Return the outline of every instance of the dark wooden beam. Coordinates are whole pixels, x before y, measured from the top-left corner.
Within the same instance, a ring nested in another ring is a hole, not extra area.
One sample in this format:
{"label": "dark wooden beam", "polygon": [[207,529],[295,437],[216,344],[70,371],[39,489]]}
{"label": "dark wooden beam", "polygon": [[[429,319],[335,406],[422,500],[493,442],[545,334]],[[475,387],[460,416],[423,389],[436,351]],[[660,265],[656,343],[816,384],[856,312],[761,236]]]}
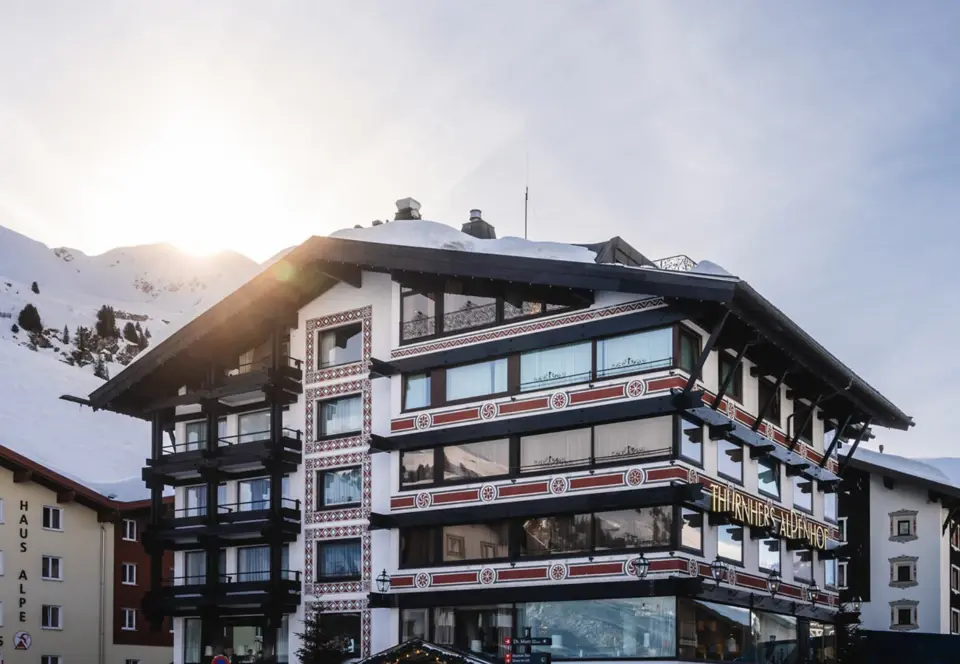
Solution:
{"label": "dark wooden beam", "polygon": [[58,504],[62,504],[71,503],[76,500],[76,492],[72,490],[64,490],[59,492],[58,490],[56,499]]}
{"label": "dark wooden beam", "polygon": [[98,523],[111,523],[116,524],[121,521],[121,517],[119,511],[99,511],[98,514]]}
{"label": "dark wooden beam", "polygon": [[30,482],[33,477],[33,471],[29,469],[19,469],[14,471],[14,483],[21,483]]}
{"label": "dark wooden beam", "polygon": [[730,314],[730,310],[724,310],[723,314],[715,324],[704,346],[701,351],[697,366],[690,376],[687,383],[684,388],[683,395],[687,395],[691,393],[698,379],[702,376],[702,372],[708,357],[716,345]]}
{"label": "dark wooden beam", "polygon": [[362,270],[359,266],[355,265],[322,262],[318,264],[318,270],[321,274],[354,287],[358,289],[362,287]]}

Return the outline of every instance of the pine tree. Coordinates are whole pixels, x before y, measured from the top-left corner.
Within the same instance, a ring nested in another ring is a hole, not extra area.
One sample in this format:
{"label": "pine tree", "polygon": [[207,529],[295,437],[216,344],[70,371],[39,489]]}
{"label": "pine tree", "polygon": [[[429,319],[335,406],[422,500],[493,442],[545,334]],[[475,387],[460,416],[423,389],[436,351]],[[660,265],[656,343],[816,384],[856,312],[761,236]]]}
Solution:
{"label": "pine tree", "polygon": [[84,352],[88,349],[90,333],[88,329],[82,326],[77,326],[74,337],[76,346],[79,352]]}
{"label": "pine tree", "polygon": [[97,322],[95,327],[97,335],[103,338],[115,338],[120,336],[116,326],[115,312],[112,306],[107,305],[103,305],[97,313]]}
{"label": "pine tree", "polygon": [[27,304],[21,311],[18,317],[18,325],[25,330],[40,334],[42,331],[42,322],[38,311],[33,304]]}
{"label": "pine tree", "polygon": [[15,334],[19,332],[20,328],[19,327],[15,322],[11,327],[11,331]]}
{"label": "pine tree", "polygon": [[338,634],[335,625],[326,624],[336,621],[333,615],[328,615],[327,619],[322,620],[319,612],[308,613],[303,623],[304,631],[296,635],[301,639],[301,647],[297,650],[296,655],[301,664],[340,664],[350,657],[347,647],[350,639],[345,632]]}
{"label": "pine tree", "polygon": [[140,331],[138,338],[137,344],[140,351],[145,350],[149,346],[149,342],[145,335]]}
{"label": "pine tree", "polygon": [[109,372],[105,362],[102,355],[98,355],[98,358],[94,368],[94,375],[104,380],[109,380]]}
{"label": "pine tree", "polygon": [[139,338],[133,323],[128,321],[123,328],[123,336],[128,342],[138,344]]}
{"label": "pine tree", "polygon": [[152,336],[151,332],[150,332],[149,328],[146,328],[144,335],[146,339],[150,339]]}
{"label": "pine tree", "polygon": [[31,287],[32,292],[36,294],[39,294],[39,289],[38,285],[36,281],[33,281]]}
{"label": "pine tree", "polygon": [[135,325],[135,329],[138,333],[142,333],[142,329],[139,320]]}
{"label": "pine tree", "polygon": [[69,344],[70,342],[70,337],[68,327],[65,325],[63,329],[62,335],[62,339],[61,340],[63,344]]}

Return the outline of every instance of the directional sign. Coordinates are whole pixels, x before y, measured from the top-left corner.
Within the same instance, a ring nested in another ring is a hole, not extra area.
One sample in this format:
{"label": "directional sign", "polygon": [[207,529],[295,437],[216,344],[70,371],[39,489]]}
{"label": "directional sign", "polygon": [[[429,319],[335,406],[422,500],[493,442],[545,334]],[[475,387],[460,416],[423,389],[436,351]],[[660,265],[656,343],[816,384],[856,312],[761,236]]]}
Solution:
{"label": "directional sign", "polygon": [[537,652],[533,653],[509,653],[505,654],[504,659],[505,664],[551,664],[551,653],[544,653]]}
{"label": "directional sign", "polygon": [[528,637],[507,637],[504,641],[504,645],[509,646],[548,646],[552,645],[552,637]]}

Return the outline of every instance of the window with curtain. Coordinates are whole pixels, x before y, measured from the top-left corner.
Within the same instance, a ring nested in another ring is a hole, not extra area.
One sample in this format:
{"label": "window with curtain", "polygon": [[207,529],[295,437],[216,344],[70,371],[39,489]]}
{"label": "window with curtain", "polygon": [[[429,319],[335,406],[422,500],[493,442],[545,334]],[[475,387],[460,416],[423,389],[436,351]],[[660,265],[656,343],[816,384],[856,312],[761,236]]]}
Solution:
{"label": "window with curtain", "polygon": [[703,451],[704,429],[702,424],[695,423],[685,419],[681,419],[680,452],[682,457],[699,465],[703,464]]}
{"label": "window with curtain", "polygon": [[673,509],[669,506],[659,506],[655,507],[630,509],[594,513],[595,529],[594,550],[608,550],[631,549],[644,547],[661,547],[670,545],[673,522]]}
{"label": "window with curtain", "polygon": [[703,514],[698,511],[686,508],[682,508],[681,513],[682,518],[681,545],[682,548],[700,552],[703,547]]}
{"label": "window with curtain", "polygon": [[400,336],[402,341],[407,341],[433,335],[437,332],[436,319],[436,295],[432,293],[421,293],[404,287],[401,291],[401,332]]}
{"label": "window with curtain", "polygon": [[591,452],[591,428],[585,428],[521,437],[520,442],[521,472],[530,472],[552,468],[567,467],[589,463]]}
{"label": "window with curtain", "polygon": [[813,499],[812,495],[813,487],[813,481],[798,475],[793,477],[793,500],[795,508],[807,512],[812,512],[813,506]]}
{"label": "window with curtain", "polygon": [[722,439],[717,441],[718,473],[727,478],[742,483],[743,479],[743,450],[741,445],[727,440]]}
{"label": "window with curtain", "polygon": [[579,514],[527,519],[523,524],[524,537],[521,543],[521,555],[541,555],[555,553],[575,553],[589,550],[592,530],[592,514]]}
{"label": "window with curtain", "polygon": [[270,412],[265,410],[251,413],[247,413],[240,415],[238,419],[239,433],[239,443],[247,443],[269,439],[271,426],[270,419]]}
{"label": "window with curtain", "polygon": [[768,457],[765,457],[758,460],[757,466],[758,472],[758,488],[761,493],[779,500],[780,498],[780,464],[775,460]]}
{"label": "window with curtain", "polygon": [[431,404],[431,378],[429,373],[421,373],[419,374],[411,374],[404,376],[404,408],[408,410],[429,407]]}
{"label": "window with curtain", "polygon": [[361,578],[361,540],[334,540],[318,542],[316,560],[317,572],[316,576],[319,580],[328,579],[338,579]]}
{"label": "window with curtain", "polygon": [[592,342],[580,343],[524,353],[520,355],[520,391],[539,390],[574,382],[591,380],[592,374]]}
{"label": "window with curtain", "polygon": [[743,563],[743,550],[744,528],[736,525],[722,525],[717,527],[718,537],[718,556],[732,562],[739,563]]}
{"label": "window with curtain", "polygon": [[246,511],[267,510],[270,506],[270,478],[258,478],[238,482],[239,494],[239,511]]}
{"label": "window with curtain", "polygon": [[183,621],[184,628],[183,635],[183,648],[184,662],[188,664],[198,664],[202,661],[201,626],[201,619],[197,618],[185,618]]}
{"label": "window with curtain", "polygon": [[768,539],[762,539],[758,541],[759,559],[759,568],[762,570],[780,572],[781,568],[780,561],[780,553],[781,549],[780,540],[776,538],[770,538]]}
{"label": "window with curtain", "polygon": [[432,449],[401,452],[400,458],[401,472],[401,478],[400,483],[403,488],[423,485],[434,482],[434,453]]}
{"label": "window with curtain", "polygon": [[322,368],[360,361],[362,357],[362,323],[357,323],[330,330],[325,330],[318,332],[318,368]]}
{"label": "window with curtain", "polygon": [[507,391],[507,358],[502,358],[494,360],[466,365],[446,369],[446,398],[448,402],[479,396],[503,393]]}
{"label": "window with curtain", "polygon": [[448,480],[499,476],[508,474],[510,468],[509,449],[509,439],[499,439],[459,445],[446,446],[442,450],[444,464],[443,479]]}
{"label": "window with curtain", "polygon": [[[184,491],[184,508],[177,513],[177,517],[193,517],[204,516],[208,513],[206,509],[207,503],[207,489],[206,485],[200,485],[198,486],[186,487]],[[219,513],[223,513],[227,510],[223,506],[228,505],[227,490],[226,484],[218,484],[218,499]]]}
{"label": "window with curtain", "polygon": [[[184,553],[184,576],[183,585],[204,584],[206,581],[206,552],[201,550],[199,551],[188,551]],[[219,554],[218,569],[222,579],[226,579],[226,549],[220,549]]]}
{"label": "window with curtain", "polygon": [[[199,450],[205,448],[206,436],[206,429],[207,425],[206,421],[195,421],[186,423],[185,428],[185,450]],[[226,436],[227,421],[225,417],[218,419],[218,437],[223,440]]]}
{"label": "window with curtain", "polygon": [[597,463],[635,457],[653,456],[670,454],[673,447],[673,417],[666,416],[594,426],[594,456]]}
{"label": "window with curtain", "polygon": [[360,503],[362,495],[362,473],[360,467],[352,467],[318,472],[318,485],[321,489],[318,508],[337,506]]}
{"label": "window with curtain", "polygon": [[[270,577],[270,546],[257,546],[253,547],[237,547],[237,560],[238,582],[245,583],[267,581]],[[281,551],[281,572],[289,569],[289,548],[285,545]]]}
{"label": "window with curtain", "polygon": [[653,369],[671,367],[673,359],[673,332],[671,327],[662,329],[643,331],[597,341],[597,377],[600,378]]}
{"label": "window with curtain", "polygon": [[497,303],[496,298],[461,294],[443,293],[443,332],[449,333],[481,326],[490,325],[496,323],[497,309]]}
{"label": "window with curtain", "polygon": [[317,428],[319,436],[326,437],[356,433],[362,431],[362,398],[360,394],[341,398],[318,402],[318,419]]}

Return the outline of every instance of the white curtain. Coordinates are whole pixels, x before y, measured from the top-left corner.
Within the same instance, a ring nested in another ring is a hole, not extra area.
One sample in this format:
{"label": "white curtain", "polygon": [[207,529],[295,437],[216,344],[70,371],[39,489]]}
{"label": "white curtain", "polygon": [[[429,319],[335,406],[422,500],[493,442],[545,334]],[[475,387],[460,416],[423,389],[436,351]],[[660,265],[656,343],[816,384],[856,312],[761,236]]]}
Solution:
{"label": "white curtain", "polygon": [[463,399],[475,396],[500,393],[507,391],[507,361],[504,357],[497,360],[455,367],[447,370],[446,375],[446,397],[448,401]]}
{"label": "white curtain", "polygon": [[597,344],[597,377],[609,376],[663,367],[669,367],[672,363],[672,330],[667,328],[600,340]]}
{"label": "white curtain", "polygon": [[239,482],[239,511],[245,511],[264,510],[269,508],[270,488],[270,478],[261,478],[252,480]]}
{"label": "white curtain", "polygon": [[270,411],[259,411],[259,412],[244,414],[239,417],[239,442],[244,443],[262,440],[268,437],[270,429]]}
{"label": "white curtain", "polygon": [[624,457],[649,455],[657,453],[669,453],[672,448],[673,438],[673,417],[660,417],[603,425],[595,427],[594,456],[600,461]]}
{"label": "white curtain", "polygon": [[320,431],[322,436],[328,436],[359,431],[362,429],[362,405],[360,396],[356,396],[323,403],[320,409],[321,414]]}
{"label": "white curtain", "polygon": [[257,581],[264,581],[269,579],[269,547],[265,546],[257,547],[243,547],[237,549],[238,555],[238,582],[243,583]]}
{"label": "white curtain", "polygon": [[588,428],[521,437],[521,471],[528,471],[545,468],[569,466],[588,462],[590,457],[590,448],[591,432]]}
{"label": "white curtain", "polygon": [[530,352],[521,355],[520,368],[520,391],[529,391],[581,380],[586,381],[591,378],[592,366],[592,358],[591,343],[586,342],[577,344]]}
{"label": "white curtain", "polygon": [[323,505],[327,506],[361,502],[361,471],[359,467],[346,470],[330,471],[323,473]]}
{"label": "white curtain", "polygon": [[186,487],[185,494],[185,508],[183,512],[183,517],[194,517],[206,515],[206,486]]}
{"label": "white curtain", "polygon": [[280,625],[277,641],[277,658],[278,664],[287,664],[289,660],[288,628],[289,624],[288,616],[284,616]]}
{"label": "white curtain", "polygon": [[184,626],[184,660],[185,664],[200,664],[202,658],[201,645],[201,620],[197,618],[187,618],[183,620]]}

